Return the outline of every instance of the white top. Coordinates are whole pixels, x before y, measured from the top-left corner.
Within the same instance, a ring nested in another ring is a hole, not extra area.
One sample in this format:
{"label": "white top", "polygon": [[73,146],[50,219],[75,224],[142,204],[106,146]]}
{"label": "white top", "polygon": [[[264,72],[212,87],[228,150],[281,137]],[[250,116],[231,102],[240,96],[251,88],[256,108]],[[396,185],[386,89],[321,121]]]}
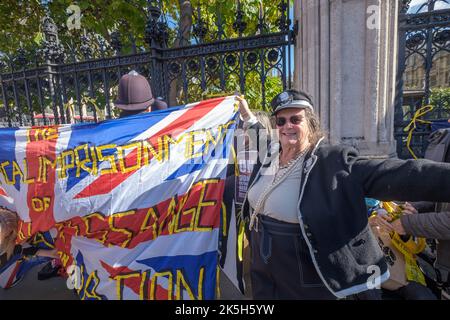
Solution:
{"label": "white top", "polygon": [[304,155],[301,155],[285,168],[276,169],[271,172],[278,172],[274,175],[262,175],[254,185],[248,190],[248,199],[250,206],[260,214],[266,215],[275,219],[290,223],[299,223],[298,216],[298,202],[300,190],[302,168],[303,166]]}

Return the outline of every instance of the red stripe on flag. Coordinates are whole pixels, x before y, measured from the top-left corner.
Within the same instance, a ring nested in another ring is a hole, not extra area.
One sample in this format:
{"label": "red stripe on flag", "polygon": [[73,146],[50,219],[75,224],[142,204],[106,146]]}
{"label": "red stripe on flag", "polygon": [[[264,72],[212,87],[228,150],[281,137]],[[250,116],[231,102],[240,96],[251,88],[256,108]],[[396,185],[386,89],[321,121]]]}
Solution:
{"label": "red stripe on flag", "polygon": [[0,196],[7,196],[5,197],[9,196],[7,195],[5,190],[1,187],[0,188]]}
{"label": "red stripe on flag", "polygon": [[[32,182],[28,184],[27,203],[29,210],[29,214],[31,222],[31,235],[39,231],[47,231],[56,224],[53,213],[54,201],[54,189],[56,177],[56,166],[53,167],[47,163],[40,163],[43,158],[50,163],[56,163],[56,145],[58,137],[58,126],[49,126],[45,127],[33,127],[28,130],[28,142],[26,148],[27,167],[28,177]],[[46,172],[45,176],[41,170],[44,168]]]}
{"label": "red stripe on flag", "polygon": [[161,202],[150,208],[142,208],[124,215],[117,213],[106,216],[100,213],[95,213],[81,217],[75,217],[58,225],[58,236],[55,242],[58,249],[70,254],[71,240],[73,236],[85,237],[89,239],[95,239],[107,247],[116,246],[132,249],[144,242],[156,239],[160,236],[173,235],[183,232],[202,230],[215,229],[220,226],[220,212],[222,204],[225,180],[210,180],[196,182],[185,194],[172,197]]}
{"label": "red stripe on flag", "polygon": [[[175,130],[180,134],[213,109],[225,99],[224,97],[203,101],[201,102],[186,112],[180,117],[176,119],[170,124],[158,132],[153,136],[149,138],[150,144],[155,144],[158,138],[168,134]],[[73,198],[76,199],[105,194],[110,192],[134,173],[139,169],[125,173],[118,172],[102,175],[91,184],[89,185]],[[135,154],[134,152],[125,158],[126,162],[136,163]],[[149,160],[153,157],[150,153]]]}
{"label": "red stripe on flag", "polygon": [[5,287],[5,289],[10,288],[13,284],[16,278],[16,276],[21,265],[22,261],[18,260],[20,261],[16,261],[16,264]]}

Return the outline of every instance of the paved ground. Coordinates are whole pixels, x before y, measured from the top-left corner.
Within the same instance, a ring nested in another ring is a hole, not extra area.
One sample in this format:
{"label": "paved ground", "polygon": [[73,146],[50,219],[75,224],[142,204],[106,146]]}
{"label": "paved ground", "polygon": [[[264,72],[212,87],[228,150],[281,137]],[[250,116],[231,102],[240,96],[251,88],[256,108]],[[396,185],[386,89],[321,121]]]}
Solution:
{"label": "paved ground", "polygon": [[37,280],[37,274],[44,264],[41,265],[35,267],[27,273],[22,281],[12,288],[5,290],[0,288],[0,300],[78,300],[77,296],[73,292],[73,291],[66,288],[66,279],[61,277],[56,277],[41,281]]}
{"label": "paved ground", "polygon": [[241,293],[232,283],[222,271],[220,271],[219,285],[220,287],[220,296],[219,300],[241,300],[246,299]]}
{"label": "paved ground", "polygon": [[248,245],[247,239],[245,237],[244,244],[244,280],[246,287],[246,294],[244,295],[237,289],[222,271],[220,271],[219,284],[221,293],[220,300],[247,300],[251,299],[251,287],[249,270],[250,268],[250,251]]}
{"label": "paved ground", "polygon": [[[74,294],[72,290],[67,289],[66,284],[66,279],[61,277],[56,277],[41,281],[37,280],[37,273],[42,267],[45,264],[35,267],[27,273],[22,281],[12,288],[5,290],[0,288],[0,300],[78,300],[78,297]],[[220,299],[225,300],[237,300],[248,299],[248,297],[244,297],[234,286],[228,278],[221,271],[220,279],[221,295]]]}

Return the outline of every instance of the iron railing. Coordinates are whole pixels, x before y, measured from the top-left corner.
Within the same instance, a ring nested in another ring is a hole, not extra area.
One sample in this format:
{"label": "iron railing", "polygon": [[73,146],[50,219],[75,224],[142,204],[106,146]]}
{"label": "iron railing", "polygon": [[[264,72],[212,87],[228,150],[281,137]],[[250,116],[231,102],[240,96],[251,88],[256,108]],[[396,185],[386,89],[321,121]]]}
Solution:
{"label": "iron railing", "polygon": [[[92,121],[97,121],[114,117],[115,110],[113,102],[116,97],[118,81],[123,74],[133,69],[146,76],[150,81],[154,95],[164,98],[172,106],[197,100],[208,94],[240,92],[252,94],[263,107],[267,106],[274,93],[268,91],[269,86],[278,85],[280,90],[291,86],[292,58],[296,28],[289,18],[290,12],[288,1],[280,0],[278,4],[279,16],[275,26],[267,23],[262,5],[258,11],[256,32],[246,34],[248,17],[244,17],[240,1],[237,1],[236,16],[233,26],[236,37],[226,37],[225,24],[219,15],[214,26],[209,26],[202,17],[202,8],[198,7],[193,13],[192,38],[178,42],[190,44],[177,47],[168,45],[169,32],[160,1],[149,1],[145,36],[146,48],[139,48],[133,41],[133,54],[122,55],[122,35],[117,31],[110,33],[108,42],[99,35],[83,34],[79,46],[59,41],[57,27],[48,13],[42,22],[44,40],[42,46],[31,51],[20,49],[13,55],[0,57],[0,126],[42,125]],[[182,31],[177,35],[182,38]],[[251,82],[254,87],[248,87]]]}
{"label": "iron railing", "polygon": [[[399,18],[399,48],[397,80],[394,126],[394,135],[397,142],[397,153],[400,158],[408,158],[413,157],[407,148],[407,142],[408,132],[404,131],[413,118],[418,109],[429,104],[434,88],[450,88],[450,8],[446,9],[450,4],[450,0],[427,0],[412,12],[410,6],[412,0],[402,0]],[[416,128],[413,133],[410,145],[414,153],[419,157],[423,157],[427,144],[427,138],[431,131],[431,124],[416,122]],[[439,101],[433,100],[433,110],[425,114],[421,119],[432,121],[441,120],[448,120],[450,116],[450,111],[447,106],[450,101]]]}

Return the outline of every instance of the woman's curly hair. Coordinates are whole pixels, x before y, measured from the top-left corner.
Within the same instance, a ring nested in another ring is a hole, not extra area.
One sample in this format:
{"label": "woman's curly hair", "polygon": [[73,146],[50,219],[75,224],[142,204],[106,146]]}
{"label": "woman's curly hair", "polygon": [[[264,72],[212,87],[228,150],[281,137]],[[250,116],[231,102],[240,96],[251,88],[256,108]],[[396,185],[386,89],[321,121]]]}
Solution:
{"label": "woman's curly hair", "polygon": [[321,127],[319,118],[316,113],[307,108],[306,107],[305,112],[306,118],[309,129],[309,141],[311,144],[311,146],[315,146],[321,138],[326,137],[326,133],[323,131]]}

